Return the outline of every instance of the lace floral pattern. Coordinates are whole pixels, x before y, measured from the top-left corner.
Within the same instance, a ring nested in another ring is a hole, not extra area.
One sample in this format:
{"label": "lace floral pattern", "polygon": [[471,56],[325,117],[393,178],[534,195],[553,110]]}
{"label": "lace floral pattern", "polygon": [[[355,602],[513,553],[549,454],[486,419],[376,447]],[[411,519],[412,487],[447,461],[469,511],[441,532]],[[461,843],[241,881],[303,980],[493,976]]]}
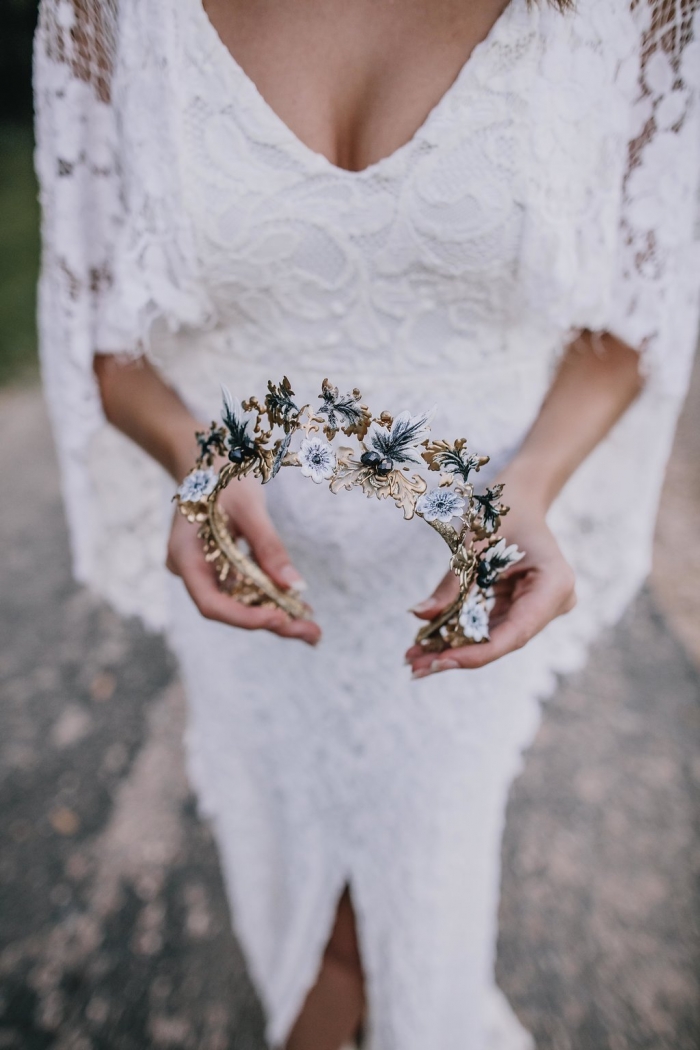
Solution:
{"label": "lace floral pattern", "polygon": [[[43,0],[36,42],[37,161],[45,219],[40,321],[44,375],[61,459],[77,574],[127,612],[169,629],[181,659],[191,698],[190,756],[202,803],[216,824],[235,920],[269,1015],[271,1042],[281,1042],[313,978],[340,890],[350,882],[360,919],[370,998],[372,1050],[423,1050],[427,1046],[515,1050],[528,1040],[498,996],[486,997],[495,945],[499,841],[508,786],[537,723],[537,702],[560,672],[579,666],[600,623],[613,623],[647,572],[658,490],[692,356],[697,323],[700,30],[695,0],[581,0],[574,13],[513,0],[412,140],[363,172],[343,172],[304,145],[276,116],[226,49],[196,0]],[[310,655],[265,636],[244,637],[202,620],[178,588],[167,598],[163,556],[172,487],[141,451],[104,425],[91,366],[93,352],[149,353],[205,421],[216,410],[222,381],[240,398],[289,371],[314,389],[325,375],[396,411],[436,402],[436,426],[493,453],[492,471],[512,455],[536,415],[561,351],[579,328],[613,332],[643,353],[649,380],[644,395],[576,474],[552,510],[552,524],[577,573],[578,606],[521,651],[481,672],[408,686],[396,663],[412,629],[397,615],[436,583],[440,551],[361,500],[329,498],[320,486],[305,486],[302,507],[292,478],[277,481],[269,506],[310,589],[326,631],[324,645]]]}

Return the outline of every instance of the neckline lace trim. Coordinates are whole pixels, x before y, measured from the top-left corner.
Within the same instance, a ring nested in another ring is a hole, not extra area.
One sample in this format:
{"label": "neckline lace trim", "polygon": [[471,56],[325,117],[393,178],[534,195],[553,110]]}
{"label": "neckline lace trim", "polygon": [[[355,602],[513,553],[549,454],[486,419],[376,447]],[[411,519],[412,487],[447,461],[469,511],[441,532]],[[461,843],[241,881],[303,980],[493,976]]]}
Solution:
{"label": "neckline lace trim", "polygon": [[515,12],[529,14],[523,6],[525,0],[510,0],[494,22],[486,36],[472,49],[455,78],[410,138],[391,152],[359,170],[352,170],[336,164],[322,153],[307,145],[275,111],[226,45],[205,10],[203,0],[191,0],[193,11],[210,41],[210,53],[219,61],[224,72],[239,90],[244,90],[254,100],[260,111],[260,122],[273,126],[277,137],[282,137],[286,145],[304,161],[342,177],[359,180],[373,175],[384,174],[401,163],[408,153],[424,140],[474,75],[479,66],[509,28],[513,26]]}

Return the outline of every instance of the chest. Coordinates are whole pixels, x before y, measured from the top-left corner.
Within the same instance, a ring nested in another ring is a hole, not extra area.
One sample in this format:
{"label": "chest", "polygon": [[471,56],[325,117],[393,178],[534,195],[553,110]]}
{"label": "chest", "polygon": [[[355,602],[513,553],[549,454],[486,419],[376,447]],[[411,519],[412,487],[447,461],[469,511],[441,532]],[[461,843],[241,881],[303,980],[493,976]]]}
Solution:
{"label": "chest", "polygon": [[339,168],[358,171],[373,164],[409,140],[450,87],[476,47],[491,33],[509,0],[407,0],[399,5],[390,0],[298,0],[283,5],[247,0],[203,0],[205,13],[225,48],[257,88],[266,103],[299,139]]}
{"label": "chest", "polygon": [[[123,83],[123,123],[134,149],[125,166],[134,209],[149,210],[148,194],[162,185],[163,169],[151,164],[158,155],[146,135],[166,134],[176,148],[170,170],[177,183],[180,216],[198,274],[223,324],[275,339],[291,330],[308,347],[355,344],[369,348],[401,346],[404,354],[450,344],[457,355],[515,325],[525,325],[555,308],[565,327],[583,314],[581,299],[599,302],[612,268],[627,141],[626,100],[616,80],[624,56],[608,43],[625,38],[609,25],[623,7],[594,4],[598,17],[568,16],[517,0],[512,1],[411,137],[358,171],[345,169],[303,140],[276,111],[226,47],[198,0],[183,0],[169,44],[170,81],[165,82],[153,62],[133,63]],[[151,90],[137,79],[143,75],[156,79],[164,107],[157,127],[140,102]],[[128,54],[139,52],[135,35]]]}

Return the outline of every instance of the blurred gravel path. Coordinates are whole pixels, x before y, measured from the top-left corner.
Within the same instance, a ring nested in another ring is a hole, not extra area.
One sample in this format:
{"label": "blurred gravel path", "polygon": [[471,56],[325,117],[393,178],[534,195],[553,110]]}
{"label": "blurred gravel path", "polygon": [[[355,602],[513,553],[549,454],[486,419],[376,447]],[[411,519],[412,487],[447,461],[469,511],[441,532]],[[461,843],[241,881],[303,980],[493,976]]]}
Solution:
{"label": "blurred gravel path", "polygon": [[[186,784],[182,759],[183,700],[172,661],[160,639],[119,618],[71,582],[56,473],[45,417],[36,391],[28,389],[0,395],[0,476],[4,498],[0,518],[0,818],[0,1046],[20,1050],[143,1050],[148,1046],[204,1050],[264,1050],[261,1015],[230,930],[215,848]],[[692,657],[700,661],[700,429],[697,424],[700,389],[696,383],[669,476],[655,589],[644,593],[613,636],[598,647],[587,670],[565,684],[547,705],[543,727],[511,796],[504,848],[505,875],[498,971],[500,981],[543,1050],[696,1050],[700,1043],[700,897],[700,680]]]}

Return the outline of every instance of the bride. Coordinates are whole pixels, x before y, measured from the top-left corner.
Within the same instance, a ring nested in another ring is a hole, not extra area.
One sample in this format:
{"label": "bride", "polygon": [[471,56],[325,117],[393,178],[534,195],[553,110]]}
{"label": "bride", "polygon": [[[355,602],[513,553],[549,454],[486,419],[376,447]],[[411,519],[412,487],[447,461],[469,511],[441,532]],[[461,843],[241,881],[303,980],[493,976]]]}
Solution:
{"label": "bride", "polygon": [[[515,1050],[532,1044],[494,983],[500,845],[508,788],[538,725],[538,704],[560,673],[579,667],[596,632],[614,622],[646,575],[658,491],[689,369],[697,325],[699,255],[693,238],[699,156],[700,25],[694,0],[315,0],[43,0],[36,40],[36,102],[44,245],[40,317],[44,377],[61,459],[76,574],[122,610],[166,631],[179,658],[190,701],[188,744],[191,777],[217,837],[234,923],[263,1004],[271,1044],[293,1050],[335,1050],[353,1038],[374,1050]],[[478,483],[506,485],[505,536],[527,553],[504,580],[487,642],[431,655],[410,643],[418,621],[432,619],[454,596],[455,577],[441,578],[444,550],[431,530],[404,524],[393,508],[281,476],[265,491],[249,479],[229,486],[223,496],[232,528],[279,587],[306,590],[314,619],[293,621],[277,609],[243,606],[219,590],[192,525],[171,512],[172,491],[194,464],[196,432],[218,414],[221,383],[244,399],[286,374],[307,402],[326,376],[343,390],[358,386],[375,412],[437,409],[433,432],[492,456]]]}

